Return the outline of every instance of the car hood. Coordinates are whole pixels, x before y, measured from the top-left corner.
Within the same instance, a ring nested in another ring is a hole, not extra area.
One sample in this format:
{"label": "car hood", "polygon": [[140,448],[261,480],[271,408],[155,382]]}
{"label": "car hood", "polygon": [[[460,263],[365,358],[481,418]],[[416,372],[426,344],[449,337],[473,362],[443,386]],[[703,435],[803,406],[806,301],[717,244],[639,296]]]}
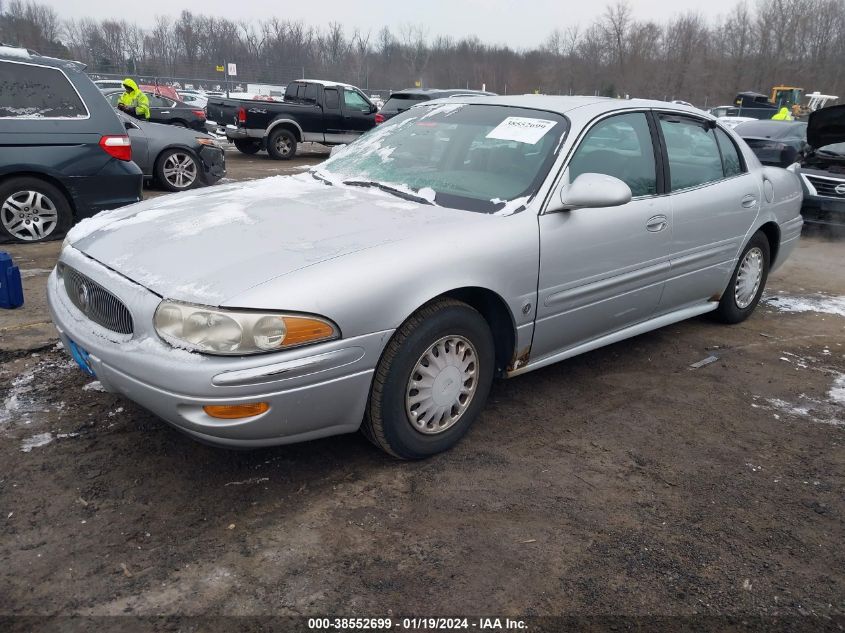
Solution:
{"label": "car hood", "polygon": [[69,232],[67,241],[79,251],[163,297],[209,305],[224,305],[228,299],[266,281],[334,258],[460,224],[480,220],[482,214],[407,201],[380,190],[321,183],[307,174],[295,176],[282,176],[165,196],[113,211],[104,212],[80,223]]}
{"label": "car hood", "polygon": [[845,104],[820,109],[810,114],[808,121],[807,138],[809,145],[816,149],[833,144],[845,142]]}

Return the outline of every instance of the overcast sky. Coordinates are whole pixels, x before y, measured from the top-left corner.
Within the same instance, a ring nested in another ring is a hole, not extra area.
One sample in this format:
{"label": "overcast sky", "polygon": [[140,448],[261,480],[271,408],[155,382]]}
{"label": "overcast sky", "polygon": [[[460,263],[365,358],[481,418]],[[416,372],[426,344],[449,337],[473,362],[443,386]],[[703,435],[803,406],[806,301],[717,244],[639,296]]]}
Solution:
{"label": "overcast sky", "polygon": [[[338,21],[347,26],[349,31],[356,27],[374,34],[385,24],[393,29],[408,22],[427,26],[429,36],[445,34],[457,37],[474,34],[487,43],[504,43],[518,48],[532,47],[543,41],[554,28],[574,23],[586,26],[602,13],[608,1],[527,0],[322,0],[277,2],[258,0],[41,0],[57,9],[62,17],[88,17],[125,19],[147,25],[152,23],[156,15],[177,16],[182,9],[236,19],[256,19],[273,15],[282,18],[300,20],[311,25],[320,26],[330,21]],[[728,13],[739,0],[632,0],[635,18],[660,21],[676,13],[694,10],[709,18]]]}

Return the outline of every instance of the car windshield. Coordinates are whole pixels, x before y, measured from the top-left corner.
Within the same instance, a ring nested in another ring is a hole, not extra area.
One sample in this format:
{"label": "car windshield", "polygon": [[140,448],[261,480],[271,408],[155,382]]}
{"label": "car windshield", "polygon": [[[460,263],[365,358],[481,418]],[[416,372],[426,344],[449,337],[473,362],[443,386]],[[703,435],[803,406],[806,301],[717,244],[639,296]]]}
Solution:
{"label": "car windshield", "polygon": [[516,211],[536,192],[549,170],[569,126],[567,120],[561,115],[545,111],[505,106],[447,103],[415,107],[372,130],[325,162],[317,169],[333,180],[353,184],[398,188],[441,206],[481,212]]}

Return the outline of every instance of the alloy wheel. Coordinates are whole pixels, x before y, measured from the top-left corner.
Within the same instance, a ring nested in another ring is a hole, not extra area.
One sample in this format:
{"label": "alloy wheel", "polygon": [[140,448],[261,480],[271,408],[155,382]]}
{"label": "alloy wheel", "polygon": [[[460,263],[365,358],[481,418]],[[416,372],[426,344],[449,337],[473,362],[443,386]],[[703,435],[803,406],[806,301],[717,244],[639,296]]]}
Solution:
{"label": "alloy wheel", "polygon": [[176,152],[166,157],[163,167],[163,173],[164,177],[171,186],[181,189],[189,188],[196,181],[197,175],[197,168],[196,161],[189,154],[181,152]]}

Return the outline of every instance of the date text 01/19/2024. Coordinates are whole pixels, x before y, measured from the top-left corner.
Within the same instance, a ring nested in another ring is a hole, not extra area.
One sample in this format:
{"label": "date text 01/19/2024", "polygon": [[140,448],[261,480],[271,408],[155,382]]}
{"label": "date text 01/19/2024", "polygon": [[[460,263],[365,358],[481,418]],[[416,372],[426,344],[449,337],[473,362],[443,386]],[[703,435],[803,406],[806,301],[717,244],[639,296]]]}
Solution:
{"label": "date text 01/19/2024", "polygon": [[484,617],[475,619],[458,618],[421,617],[396,619],[390,618],[308,618],[308,628],[317,631],[389,630],[391,629],[440,631],[451,630],[526,630],[527,626],[524,620],[517,619],[490,617]]}

